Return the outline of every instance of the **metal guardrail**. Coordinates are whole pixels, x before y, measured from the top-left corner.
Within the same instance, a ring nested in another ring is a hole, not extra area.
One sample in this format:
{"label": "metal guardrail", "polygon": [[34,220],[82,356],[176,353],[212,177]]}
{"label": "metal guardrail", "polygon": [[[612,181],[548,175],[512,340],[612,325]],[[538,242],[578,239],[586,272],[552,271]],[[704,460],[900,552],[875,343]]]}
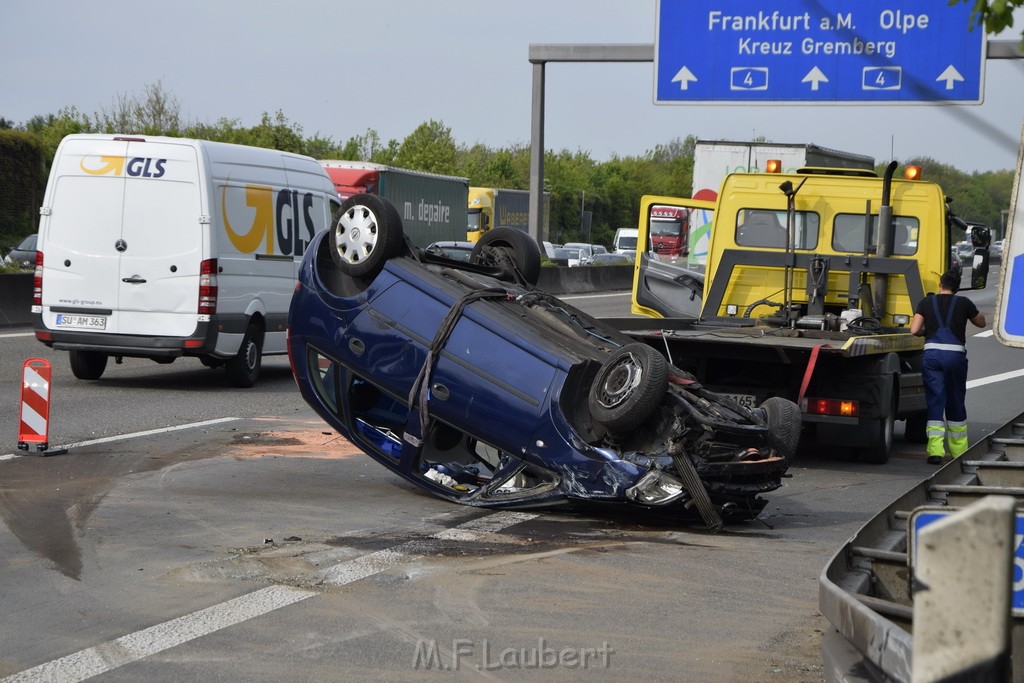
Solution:
{"label": "metal guardrail", "polygon": [[[1023,413],[957,459],[947,464],[891,504],[866,523],[834,556],[819,576],[819,606],[822,614],[831,622],[832,630],[823,636],[822,647],[826,680],[830,682],[849,681],[910,681],[912,677],[913,623],[914,610],[908,547],[908,526],[912,510],[922,506],[944,506],[960,508],[989,495],[996,494],[1015,497],[1018,509],[1024,507],[1024,417]],[[1014,680],[1024,679],[1024,664],[1015,665]],[[1013,632],[1013,645],[1018,643],[1018,634]]]}

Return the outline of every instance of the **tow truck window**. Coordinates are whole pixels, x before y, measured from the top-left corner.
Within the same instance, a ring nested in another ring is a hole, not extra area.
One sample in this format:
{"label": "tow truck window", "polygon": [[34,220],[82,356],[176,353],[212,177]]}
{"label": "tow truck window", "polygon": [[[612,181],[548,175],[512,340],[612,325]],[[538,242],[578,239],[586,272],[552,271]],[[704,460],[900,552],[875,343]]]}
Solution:
{"label": "tow truck window", "polygon": [[[863,253],[865,248],[864,241],[865,218],[863,214],[837,214],[834,221],[832,244],[833,249],[838,252]],[[916,217],[908,216],[894,216],[893,222],[894,241],[892,255],[914,255],[917,251],[920,223]],[[877,253],[878,215],[872,215],[867,248],[868,253]]]}
{"label": "tow truck window", "polygon": [[[787,245],[787,212],[778,210],[754,209],[741,209],[737,214],[736,234],[735,241],[738,246],[757,248],[776,248],[785,249]],[[796,211],[795,216],[795,249],[810,250],[817,248],[820,220],[817,213],[805,211]]]}

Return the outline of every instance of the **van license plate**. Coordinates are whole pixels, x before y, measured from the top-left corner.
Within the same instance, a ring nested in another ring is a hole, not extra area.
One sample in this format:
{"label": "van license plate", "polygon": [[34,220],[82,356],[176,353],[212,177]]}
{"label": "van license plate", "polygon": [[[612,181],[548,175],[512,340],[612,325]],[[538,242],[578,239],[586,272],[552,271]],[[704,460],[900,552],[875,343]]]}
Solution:
{"label": "van license plate", "polygon": [[56,320],[57,327],[66,327],[96,329],[105,329],[107,320],[105,316],[94,316],[78,315],[58,314]]}
{"label": "van license plate", "polygon": [[754,395],[730,393],[723,392],[721,395],[727,396],[738,403],[742,406],[751,408],[755,407],[756,398]]}

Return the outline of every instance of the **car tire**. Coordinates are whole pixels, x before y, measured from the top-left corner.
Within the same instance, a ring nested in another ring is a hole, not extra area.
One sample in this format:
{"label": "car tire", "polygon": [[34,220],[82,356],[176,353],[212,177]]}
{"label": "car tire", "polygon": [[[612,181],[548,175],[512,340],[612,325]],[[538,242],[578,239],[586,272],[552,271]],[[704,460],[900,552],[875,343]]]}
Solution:
{"label": "car tire", "polygon": [[539,245],[525,232],[512,228],[498,227],[485,232],[479,239],[470,256],[470,262],[502,268],[506,257],[512,259],[523,278],[530,285],[535,285],[540,278],[541,260]]}
{"label": "car tire", "polygon": [[610,432],[627,432],[639,426],[649,418],[665,395],[668,382],[668,365],[665,357],[652,347],[641,343],[630,343],[620,348],[603,363],[590,389],[588,400],[588,405],[592,418]]}
{"label": "car tire", "polygon": [[802,429],[800,408],[793,402],[780,397],[770,397],[760,405],[766,414],[769,430],[769,441],[771,445],[788,464],[795,458],[799,447]]}
{"label": "car tire", "polygon": [[339,270],[352,277],[373,278],[382,270],[386,262],[400,252],[404,239],[402,224],[397,210],[380,196],[362,193],[348,198],[341,206],[332,225],[330,238],[334,247],[329,251]]}
{"label": "car tire", "polygon": [[108,361],[108,355],[99,352],[78,350],[70,350],[69,355],[70,365],[74,376],[79,379],[86,380],[97,380],[103,375]]}
{"label": "car tire", "polygon": [[255,384],[261,369],[263,336],[259,325],[251,322],[247,329],[237,354],[228,360],[225,365],[226,376],[231,385],[242,388],[249,388]]}

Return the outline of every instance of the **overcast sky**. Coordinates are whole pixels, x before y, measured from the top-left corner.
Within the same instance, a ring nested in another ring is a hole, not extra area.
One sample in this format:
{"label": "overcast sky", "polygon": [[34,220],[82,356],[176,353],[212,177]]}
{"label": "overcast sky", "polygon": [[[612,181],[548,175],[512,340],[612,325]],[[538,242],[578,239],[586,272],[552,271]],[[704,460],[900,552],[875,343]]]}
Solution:
{"label": "overcast sky", "polygon": [[[282,112],[308,136],[318,133],[340,143],[374,128],[384,140],[403,139],[428,118],[444,122],[459,144],[482,143],[492,148],[529,143],[532,72],[528,59],[529,44],[655,43],[656,0],[362,0],[296,0],[286,3],[261,0],[102,0],[98,2],[5,0],[0,48],[0,115],[17,123],[70,106],[89,114],[113,107],[117,94],[139,94],[158,81],[179,100],[186,120],[213,123],[223,117],[254,126],[263,112]],[[550,63],[546,69],[546,148],[586,152],[601,162],[613,155],[639,155],[677,137],[746,140],[759,136],[778,143],[810,143],[873,156],[877,162],[927,155],[966,171],[1014,168],[1024,113],[1024,65],[1023,60],[987,60],[983,105],[925,106],[653,105],[653,63]],[[998,39],[1019,39],[1022,19]]]}

